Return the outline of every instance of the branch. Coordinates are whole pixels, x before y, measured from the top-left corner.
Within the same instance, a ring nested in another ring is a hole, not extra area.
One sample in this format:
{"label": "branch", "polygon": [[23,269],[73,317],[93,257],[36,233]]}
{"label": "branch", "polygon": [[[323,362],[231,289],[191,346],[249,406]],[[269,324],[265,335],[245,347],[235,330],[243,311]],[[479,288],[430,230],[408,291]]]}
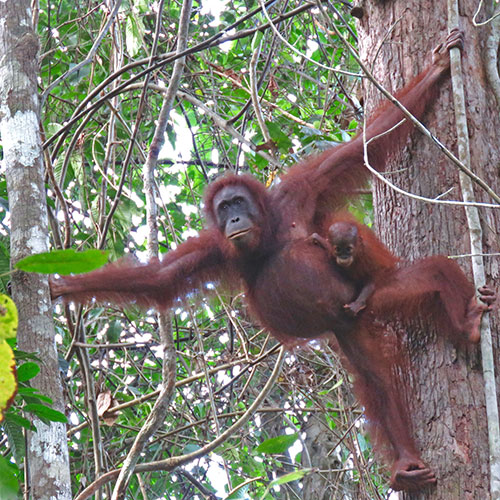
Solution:
{"label": "branch", "polygon": [[480,0],[476,11],[473,17],[473,18],[472,22],[475,27],[478,27],[483,26],[492,22],[500,17],[500,9],[496,12],[489,18],[485,21],[481,22],[477,22],[477,17],[482,8],[483,4],[484,4],[484,0]]}
{"label": "branch", "polygon": [[252,142],[248,140],[233,127],[229,125],[228,121],[223,119],[205,104],[193,96],[182,91],[178,91],[178,96],[180,99],[184,99],[203,110],[208,116],[210,116],[216,125],[231,135],[240,142],[245,145],[251,150],[263,157],[271,164],[278,167],[280,166],[272,156],[263,151],[257,151],[255,146]]}
{"label": "branch", "polygon": [[[160,389],[157,390],[113,407],[107,410],[106,414],[109,415],[116,413],[122,410],[142,403],[156,397],[160,394]],[[244,372],[260,363],[274,353],[280,346],[276,345],[253,360],[245,360],[249,363],[240,371]],[[230,362],[224,363],[216,367],[209,370],[210,375],[216,374],[217,372],[229,369],[242,364],[244,359],[238,358]],[[205,372],[198,372],[186,378],[176,382],[175,387],[177,389],[205,377]],[[89,426],[87,420],[67,431],[67,437],[71,436]],[[73,346],[89,348],[104,348],[109,345],[87,344],[83,344],[76,341]],[[115,345],[114,348],[119,347],[126,347],[128,344],[123,344]],[[140,345],[138,342],[133,345]]]}
{"label": "branch", "polygon": [[500,205],[484,203],[475,201],[441,200],[440,197],[448,193],[441,194],[434,198],[424,197],[404,190],[394,184],[389,180],[380,172],[373,168],[369,162],[367,146],[373,141],[384,135],[389,133],[402,124],[404,120],[402,120],[392,128],[366,141],[366,121],[364,122],[363,127],[364,162],[366,168],[377,178],[396,192],[409,198],[428,203],[433,204],[453,206],[474,207],[478,207],[500,209]]}
{"label": "branch", "polygon": [[268,6],[263,0],[259,0],[259,3],[265,16],[267,19],[269,24],[273,31],[280,40],[291,50],[297,54],[302,58],[315,65],[323,69],[330,71],[332,71],[348,76],[360,77],[360,74],[342,70],[329,66],[325,65],[314,60],[296,48],[287,41],[275,26],[275,22],[271,18],[266,7]]}
{"label": "branch", "polygon": [[[486,412],[487,416],[489,445],[490,492],[492,499],[498,500],[500,489],[500,429],[495,377],[495,363],[492,344],[492,338],[489,314],[485,313],[482,317],[481,324],[481,353],[485,391]],[[461,161],[466,165],[470,165],[470,152],[461,61],[461,51],[457,48],[452,48],[450,53],[452,82],[459,156]],[[485,285],[486,277],[483,258],[479,255],[482,251],[482,230],[478,209],[471,207],[465,209],[469,228],[471,253],[478,254],[471,259],[475,286],[478,288]],[[450,30],[459,27],[459,16],[457,0],[448,0],[448,26]],[[474,201],[473,185],[470,179],[462,173],[459,176],[464,201]]]}
{"label": "branch", "polygon": [[498,61],[498,53],[500,41],[500,10],[492,20],[491,19],[490,30],[485,45],[486,51],[484,59],[486,68],[487,77],[497,101],[497,106],[500,107],[500,79]]}
{"label": "branch", "polygon": [[[51,157],[54,157],[61,147],[70,128],[85,115],[97,110],[102,105],[104,100],[108,99],[122,92],[125,87],[141,79],[151,72],[162,67],[167,64],[173,62],[180,57],[184,57],[221,44],[230,41],[251,36],[257,31],[263,31],[269,28],[270,24],[265,24],[249,30],[243,30],[232,35],[222,36],[227,32],[232,30],[261,11],[260,6],[240,18],[233,23],[203,42],[180,53],[169,53],[155,58],[155,63],[118,86],[95,103],[90,105],[91,100],[103,94],[105,89],[115,80],[125,73],[129,72],[136,68],[149,64],[151,58],[146,58],[124,66],[119,70],[108,77],[93,90],[89,94],[79,105],[75,110],[71,118],[66,122],[64,126],[43,143],[44,150],[57,139],[58,140]],[[315,7],[316,3],[307,3],[287,13],[276,17],[275,22],[277,23]],[[271,5],[276,0],[268,0],[265,5]]]}

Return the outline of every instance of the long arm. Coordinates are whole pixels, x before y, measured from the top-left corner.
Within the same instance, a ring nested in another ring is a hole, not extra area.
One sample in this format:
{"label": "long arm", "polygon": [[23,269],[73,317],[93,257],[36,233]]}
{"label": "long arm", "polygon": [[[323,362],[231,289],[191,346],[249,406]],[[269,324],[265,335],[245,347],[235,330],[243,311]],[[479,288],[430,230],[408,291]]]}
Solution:
{"label": "long arm", "polygon": [[225,240],[217,230],[207,230],[201,232],[199,236],[188,240],[166,255],[162,261],[156,260],[143,264],[126,257],[95,271],[79,275],[67,276],[51,280],[51,290],[52,298],[62,297],[66,301],[84,303],[93,299],[102,303],[124,304],[135,303],[142,306],[171,307],[175,300],[196,292],[207,282],[224,280],[231,272],[231,257]]}
{"label": "long arm", "polygon": [[[290,199],[298,193],[304,193],[296,202],[298,206],[304,205],[309,208],[306,216],[323,214],[331,210],[335,210],[344,205],[347,198],[352,197],[354,191],[364,186],[369,177],[369,172],[364,166],[364,157],[363,135],[359,134],[352,141],[330,149],[315,157],[306,159],[290,169],[276,188],[286,204],[292,206]],[[396,97],[416,118],[421,118],[426,110],[435,98],[441,81],[449,69],[449,48],[462,46],[462,33],[453,30],[444,42],[434,50],[432,63],[406,86],[396,93]],[[388,102],[376,110],[366,127],[366,141],[375,138],[368,146],[368,157],[371,165],[378,170],[383,170],[388,156],[399,149],[414,126],[407,120],[396,127],[405,117],[401,111]],[[311,199],[311,193],[315,193],[314,203]]]}

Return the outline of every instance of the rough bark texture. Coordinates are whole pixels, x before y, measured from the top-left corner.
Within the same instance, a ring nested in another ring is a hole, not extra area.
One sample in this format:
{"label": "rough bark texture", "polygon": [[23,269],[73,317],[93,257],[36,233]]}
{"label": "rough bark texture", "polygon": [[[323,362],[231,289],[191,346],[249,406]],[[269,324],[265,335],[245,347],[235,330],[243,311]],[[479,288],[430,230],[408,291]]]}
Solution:
{"label": "rough bark texture", "polygon": [[[450,343],[438,338],[429,326],[419,324],[407,329],[410,363],[403,371],[404,377],[411,387],[408,398],[412,411],[414,431],[425,461],[437,472],[438,485],[424,494],[400,495],[406,499],[489,499],[488,444],[483,381],[481,372],[479,349],[471,348],[464,352],[456,352]],[[401,86],[427,63],[432,49],[447,32],[447,2],[363,1],[364,16],[358,25],[362,58],[373,66],[376,77],[390,90]],[[398,195],[377,180],[374,187],[376,202],[376,226],[383,241],[396,253],[407,259],[413,259],[432,254],[459,255],[469,253],[469,241],[464,210],[427,204]],[[461,28],[465,33],[466,45],[463,64],[473,170],[499,193],[500,122],[499,110],[487,82],[482,55],[488,28],[473,28],[471,20],[478,2],[468,0],[460,2]],[[402,153],[393,159],[387,170],[394,172],[389,179],[407,191],[432,198],[452,188],[446,199],[461,200],[457,169],[427,140],[415,132]],[[450,82],[443,86],[440,96],[424,122],[456,155],[455,127]],[[499,211],[481,209],[485,253],[498,253]],[[498,289],[499,257],[486,257],[487,282]],[[371,86],[366,93],[368,109],[372,109],[379,98]],[[498,316],[492,316],[493,345],[498,348]],[[470,258],[461,258],[457,261],[470,276]],[[476,200],[491,202],[480,190],[476,189]]]}
{"label": "rough bark texture", "polygon": [[[339,499],[372,498],[365,488],[367,482],[366,477],[368,473],[360,464],[356,462],[356,468],[362,479],[358,482],[353,482],[351,471],[335,453],[340,438],[330,428],[323,413],[309,415],[307,422],[301,429],[305,436],[304,443],[309,453],[310,463],[302,452],[302,466],[307,467],[313,467],[321,472],[308,475],[302,480],[302,499],[326,500]],[[353,448],[352,433],[348,433],[345,438]]]}
{"label": "rough bark texture", "polygon": [[[41,146],[39,132],[39,109],[37,91],[38,66],[37,62],[38,40],[32,27],[30,0],[9,0],[0,3],[0,52],[2,56],[0,64],[0,133],[2,141],[11,219],[11,257],[13,263],[30,254],[48,251],[47,220]],[[19,310],[18,342],[21,350],[37,353],[41,361],[41,372],[32,384],[54,401],[54,408],[64,412],[62,387],[60,382],[58,360],[55,345],[50,298],[47,279],[37,275],[15,272],[12,278],[12,296]],[[71,499],[69,464],[65,423],[53,423],[46,425],[34,417],[33,422],[37,429],[36,433],[29,433],[27,451],[30,497],[34,499]]]}
{"label": "rough bark texture", "polygon": [[304,478],[303,483],[303,494],[302,498],[313,498],[319,500],[328,500],[342,494],[338,485],[338,479],[340,475],[337,471],[343,466],[336,456],[330,453],[336,446],[336,440],[334,435],[329,430],[327,422],[322,414],[309,416],[307,423],[300,429],[305,435],[304,442],[308,449],[311,462],[310,464],[306,463],[303,456],[303,467],[311,466],[323,471],[333,471],[325,477],[323,474],[312,474]]}

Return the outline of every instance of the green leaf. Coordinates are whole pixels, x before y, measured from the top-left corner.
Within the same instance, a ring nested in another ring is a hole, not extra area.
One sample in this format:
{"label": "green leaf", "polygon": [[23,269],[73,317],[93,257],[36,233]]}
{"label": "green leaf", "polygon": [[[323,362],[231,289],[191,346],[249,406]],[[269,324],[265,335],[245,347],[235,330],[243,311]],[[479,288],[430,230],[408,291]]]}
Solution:
{"label": "green leaf", "polygon": [[37,393],[39,391],[35,388],[29,387],[25,387],[21,386],[20,388],[19,386],[18,393],[20,395],[32,395]]}
{"label": "green leaf", "polygon": [[24,407],[24,411],[33,413],[39,417],[45,419],[55,422],[61,422],[66,423],[67,419],[65,415],[58,411],[41,404],[32,403],[28,404]]}
{"label": "green leaf", "polygon": [[0,456],[0,498],[3,500],[16,500],[19,489],[18,480],[17,480],[14,467],[2,456]]}
{"label": "green leaf", "polygon": [[81,154],[75,153],[70,156],[70,160],[69,164],[73,170],[74,174],[78,181],[80,185],[83,185],[85,181],[84,171],[83,166],[83,162]]}
{"label": "green leaf", "polygon": [[312,471],[312,469],[308,468],[304,469],[298,470],[282,476],[274,480],[270,483],[270,487],[288,483],[294,481],[301,479]]}
{"label": "green leaf", "polygon": [[45,129],[47,137],[48,138],[58,132],[63,128],[63,124],[51,122],[46,125]]}
{"label": "green leaf", "polygon": [[282,476],[272,481],[267,487],[264,493],[260,498],[262,500],[266,499],[268,493],[272,487],[276,486],[301,479],[312,471],[311,467],[310,468],[298,470]]}
{"label": "green leaf", "polygon": [[22,464],[24,458],[26,453],[25,446],[25,440],[23,432],[23,428],[30,430],[36,430],[32,424],[26,419],[10,411],[5,414],[5,419],[2,425],[7,437],[12,454],[17,464]]}
{"label": "green leaf", "polygon": [[127,52],[133,57],[135,57],[139,51],[141,47],[143,38],[143,29],[141,25],[140,21],[133,16],[128,16],[126,20],[126,42]]}
{"label": "green leaf", "polygon": [[358,443],[360,448],[363,453],[370,449],[370,445],[367,441],[364,435],[360,433],[357,433],[357,437]]}
{"label": "green leaf", "polygon": [[119,341],[120,335],[123,330],[122,324],[120,320],[116,320],[112,322],[111,321],[108,328],[106,332],[106,338],[109,343],[115,343]]}
{"label": "green leaf", "polygon": [[34,430],[33,426],[29,420],[11,411],[8,411],[5,416],[5,422],[4,426],[10,423],[17,426],[18,427],[23,427],[29,430]]}
{"label": "green leaf", "polygon": [[135,0],[134,2],[134,6],[142,13],[146,13],[150,7],[149,2],[146,0]]}
{"label": "green leaf", "polygon": [[275,122],[265,121],[272,139],[277,145],[280,151],[284,153],[288,153],[291,148],[292,148],[293,144],[288,135],[283,132],[282,128],[279,124],[273,123]]}
{"label": "green leaf", "polygon": [[261,453],[272,454],[282,454],[289,448],[293,445],[298,438],[298,432],[290,435],[283,435],[271,438],[266,440],[257,447],[256,451]]}
{"label": "green leaf", "polygon": [[261,43],[264,36],[262,32],[258,31],[257,31],[253,37],[251,47],[253,51],[255,51],[259,49]]}
{"label": "green leaf", "polygon": [[[10,275],[10,258],[9,239],[0,234],[0,292],[5,293],[7,292]],[[1,206],[0,209],[0,218],[2,214]],[[0,206],[2,201],[0,197]]]}
{"label": "green leaf", "polygon": [[[75,72],[69,75],[68,80],[69,81],[74,85],[78,84],[81,81],[90,75],[91,66],[92,65],[88,64],[82,67]],[[69,65],[69,69],[71,69],[77,65],[74,63],[70,63]]]}
{"label": "green leaf", "polygon": [[186,454],[192,453],[200,449],[200,446],[196,444],[189,444],[184,447],[183,452]]}
{"label": "green leaf", "polygon": [[52,274],[57,273],[61,275],[67,275],[71,273],[82,273],[91,271],[102,266],[108,262],[108,251],[93,249],[82,252],[77,252],[73,249],[66,250],[58,250],[29,256],[21,260],[16,264],[15,268],[28,272],[34,272],[48,274]]}
{"label": "green leaf", "polygon": [[38,364],[33,362],[28,362],[19,366],[17,370],[17,376],[19,382],[24,382],[33,378],[40,372],[40,368]]}
{"label": "green leaf", "polygon": [[239,487],[230,495],[228,496],[223,500],[244,500],[250,497],[248,495],[249,486],[250,485],[246,484]]}
{"label": "green leaf", "polygon": [[54,404],[51,398],[45,395],[39,394],[38,393],[33,396],[27,395],[25,395],[23,399],[28,403],[37,403],[37,404],[41,402],[50,405]]}

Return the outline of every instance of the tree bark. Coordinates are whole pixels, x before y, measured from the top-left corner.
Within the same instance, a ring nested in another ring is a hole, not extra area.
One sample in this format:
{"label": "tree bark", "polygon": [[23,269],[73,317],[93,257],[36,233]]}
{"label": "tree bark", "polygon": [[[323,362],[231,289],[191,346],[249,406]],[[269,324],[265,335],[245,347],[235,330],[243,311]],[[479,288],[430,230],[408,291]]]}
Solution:
{"label": "tree bark", "polygon": [[[407,397],[413,421],[413,430],[425,461],[436,471],[439,483],[424,494],[402,494],[401,498],[470,500],[491,498],[489,488],[489,454],[483,380],[479,348],[473,347],[457,351],[430,326],[421,322],[404,329],[409,361],[403,368],[400,382],[408,386]],[[447,2],[391,1],[363,2],[364,15],[358,24],[362,59],[372,65],[377,78],[389,91],[400,87],[429,62],[432,48],[445,38],[447,31]],[[471,253],[464,208],[428,204],[397,194],[378,180],[374,186],[375,223],[380,237],[396,254],[410,260],[434,254],[457,256]],[[488,83],[483,58],[489,27],[475,28],[471,23],[477,1],[462,0],[460,4],[460,27],[465,33],[463,64],[472,163],[470,168],[499,193],[500,124],[499,109]],[[451,189],[443,198],[461,200],[457,168],[428,140],[416,131],[401,153],[392,159],[387,168],[392,182],[409,192],[432,198]],[[455,121],[450,80],[444,83],[439,97],[425,120],[426,125],[456,155]],[[499,210],[483,209],[479,210],[482,217],[484,253],[498,253]],[[498,256],[485,257],[488,284],[498,287],[499,267]],[[366,107],[370,110],[381,99],[370,85],[366,92]],[[491,315],[494,349],[498,349],[498,315]],[[471,279],[470,256],[457,260]],[[490,199],[476,186],[476,200],[492,203]],[[478,20],[486,20],[487,13],[483,12]]]}
{"label": "tree bark", "polygon": [[[0,52],[2,56],[0,64],[0,133],[2,141],[8,193],[11,224],[11,264],[30,254],[48,251],[48,230],[39,123],[39,106],[37,90],[38,63],[37,59],[38,39],[32,26],[30,0],[8,0],[0,3]],[[60,378],[48,283],[46,277],[18,272],[12,274],[12,295],[19,311],[18,345],[22,350],[35,353],[40,358],[41,372],[31,383],[43,394],[51,398],[55,409],[64,412],[63,394]],[[28,464],[26,486],[32,499],[71,499],[69,463],[65,424],[52,422],[48,425],[33,417],[37,431],[28,433],[27,454]]]}

